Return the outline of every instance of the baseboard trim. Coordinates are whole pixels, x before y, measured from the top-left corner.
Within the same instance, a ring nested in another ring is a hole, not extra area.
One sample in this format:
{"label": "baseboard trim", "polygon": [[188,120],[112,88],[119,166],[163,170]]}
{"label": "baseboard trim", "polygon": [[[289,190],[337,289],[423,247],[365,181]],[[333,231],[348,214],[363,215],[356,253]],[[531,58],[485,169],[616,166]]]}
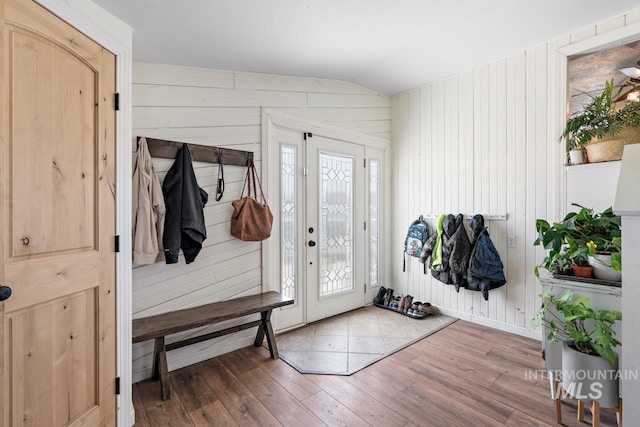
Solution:
{"label": "baseboard trim", "polygon": [[526,328],[508,324],[494,320],[489,319],[485,317],[473,315],[445,308],[438,307],[441,313],[450,316],[463,320],[511,333],[533,339],[541,341],[542,338],[542,334],[540,330],[533,331]]}

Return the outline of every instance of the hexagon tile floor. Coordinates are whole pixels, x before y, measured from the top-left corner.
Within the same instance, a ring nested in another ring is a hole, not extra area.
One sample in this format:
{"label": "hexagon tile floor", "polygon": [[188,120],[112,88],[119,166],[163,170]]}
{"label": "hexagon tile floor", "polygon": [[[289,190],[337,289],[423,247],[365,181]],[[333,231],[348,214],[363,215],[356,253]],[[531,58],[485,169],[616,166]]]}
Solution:
{"label": "hexagon tile floor", "polygon": [[369,306],[308,325],[302,328],[276,336],[280,358],[300,372],[318,374],[350,375],[367,366],[397,351],[434,333],[452,323],[458,319],[443,315],[430,316],[424,319],[416,319],[385,309],[373,306]]}

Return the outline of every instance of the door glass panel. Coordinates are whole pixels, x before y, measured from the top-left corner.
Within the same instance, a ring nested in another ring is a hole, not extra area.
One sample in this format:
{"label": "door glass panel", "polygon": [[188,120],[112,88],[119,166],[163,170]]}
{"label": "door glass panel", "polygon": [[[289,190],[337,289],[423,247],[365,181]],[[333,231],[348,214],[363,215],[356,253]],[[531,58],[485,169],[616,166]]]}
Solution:
{"label": "door glass panel", "polygon": [[353,224],[354,212],[353,191],[354,161],[352,157],[320,152],[319,157],[320,185],[319,199],[320,225],[319,230],[320,250],[319,273],[320,284],[319,289],[319,296],[324,297],[353,290],[353,249],[352,244],[354,236]]}
{"label": "door glass panel", "polygon": [[369,216],[370,258],[369,262],[370,286],[374,287],[378,286],[379,248],[379,167],[379,161],[373,159],[370,163],[369,192]]}
{"label": "door glass panel", "polygon": [[286,296],[292,298],[298,301],[297,294],[297,273],[296,264],[297,254],[296,250],[297,232],[297,221],[296,178],[295,174],[296,168],[296,147],[283,145],[281,148],[281,175],[280,179],[281,185],[281,293]]}

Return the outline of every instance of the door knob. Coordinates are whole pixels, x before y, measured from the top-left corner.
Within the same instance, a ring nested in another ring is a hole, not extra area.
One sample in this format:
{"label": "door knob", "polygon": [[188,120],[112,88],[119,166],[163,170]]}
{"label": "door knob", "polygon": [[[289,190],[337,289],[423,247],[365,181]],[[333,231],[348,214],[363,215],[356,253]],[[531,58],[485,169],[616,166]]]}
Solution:
{"label": "door knob", "polygon": [[310,240],[308,243],[309,246],[312,247],[316,246],[316,242],[314,240]]}
{"label": "door knob", "polygon": [[8,299],[11,295],[12,291],[10,287],[0,285],[0,302],[5,300]]}

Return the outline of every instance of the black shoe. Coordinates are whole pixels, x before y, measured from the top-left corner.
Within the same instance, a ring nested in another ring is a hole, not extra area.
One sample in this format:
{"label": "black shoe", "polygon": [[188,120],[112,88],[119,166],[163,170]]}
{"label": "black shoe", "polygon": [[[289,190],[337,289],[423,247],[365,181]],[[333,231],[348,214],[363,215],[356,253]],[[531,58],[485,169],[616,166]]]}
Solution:
{"label": "black shoe", "polygon": [[385,296],[387,291],[385,287],[381,286],[379,289],[377,296],[373,300],[375,304],[379,304],[380,305],[384,304],[384,302]]}

